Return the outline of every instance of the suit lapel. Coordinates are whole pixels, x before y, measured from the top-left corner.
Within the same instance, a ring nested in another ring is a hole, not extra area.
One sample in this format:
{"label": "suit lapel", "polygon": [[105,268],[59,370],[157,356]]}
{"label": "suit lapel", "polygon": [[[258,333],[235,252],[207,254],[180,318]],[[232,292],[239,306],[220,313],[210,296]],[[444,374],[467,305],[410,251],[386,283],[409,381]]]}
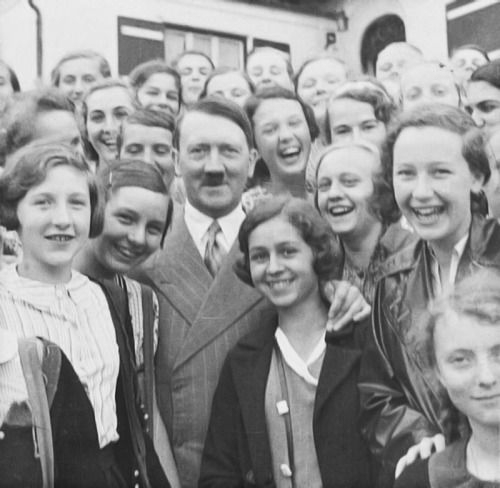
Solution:
{"label": "suit lapel", "polygon": [[332,345],[328,344],[326,350],[318,382],[314,409],[315,411],[315,416],[319,414],[322,408],[326,403],[332,394],[349,374],[358,362],[361,356],[360,351]]}
{"label": "suit lapel", "polygon": [[189,324],[193,323],[208,291],[212,285],[212,278],[205,266],[184,221],[183,212],[179,211],[173,223],[172,231],[167,237],[164,248],[156,257],[153,268],[149,272],[156,289],[166,297],[185,319]]}
{"label": "suit lapel", "polygon": [[225,260],[219,272],[202,298],[202,302],[176,362],[177,366],[185,361],[233,324],[258,302],[264,299],[258,292],[238,279],[233,269],[233,265],[239,253],[236,242]]}

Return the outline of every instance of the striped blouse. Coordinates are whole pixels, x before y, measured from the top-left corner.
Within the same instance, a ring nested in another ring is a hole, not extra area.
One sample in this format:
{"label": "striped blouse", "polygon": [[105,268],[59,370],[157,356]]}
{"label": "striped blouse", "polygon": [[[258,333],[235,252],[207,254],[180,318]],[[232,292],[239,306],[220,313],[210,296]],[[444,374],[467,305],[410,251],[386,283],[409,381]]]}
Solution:
{"label": "striped blouse", "polygon": [[100,447],[118,439],[115,394],[119,369],[119,353],[113,323],[105,296],[99,286],[80,273],[73,271],[71,279],[68,283],[53,285],[18,276],[15,264],[0,269],[0,327],[10,330],[20,337],[38,336],[48,339],[58,345],[68,357],[81,381],[93,407]]}

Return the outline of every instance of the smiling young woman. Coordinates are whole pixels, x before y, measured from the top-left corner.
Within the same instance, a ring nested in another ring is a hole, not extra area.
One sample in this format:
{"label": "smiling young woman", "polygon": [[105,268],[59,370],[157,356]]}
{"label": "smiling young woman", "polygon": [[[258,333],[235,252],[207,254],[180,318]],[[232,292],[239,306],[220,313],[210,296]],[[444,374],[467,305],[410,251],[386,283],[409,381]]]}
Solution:
{"label": "smiling young woman", "polygon": [[10,330],[19,337],[39,336],[57,344],[67,356],[84,388],[94,420],[83,434],[83,438],[75,437],[72,442],[87,446],[85,454],[79,459],[78,480],[72,479],[78,473],[64,472],[69,478],[61,480],[61,485],[116,487],[129,486],[140,480],[147,486],[163,486],[167,483],[149,439],[142,430],[135,404],[136,390],[130,353],[132,349],[119,308],[110,298],[114,294],[111,285],[99,285],[73,269],[73,259],[90,237],[96,237],[103,228],[97,185],[88,165],[69,145],[39,143],[30,145],[17,153],[0,177],[0,220],[7,228],[18,232],[23,249],[21,261],[5,267],[0,271],[0,327]]}
{"label": "smiling young woman", "polygon": [[490,175],[488,156],[483,135],[468,115],[459,109],[450,106],[435,104],[420,107],[404,115],[388,136],[387,151],[383,160],[385,177],[392,182],[397,203],[419,239],[391,257],[384,266],[384,276],[378,283],[373,304],[373,342],[365,352],[360,380],[365,434],[370,441],[373,452],[379,455],[391,480],[398,463],[400,471],[405,464],[406,453],[411,446],[424,458],[433,449],[441,449],[450,438],[443,438],[444,426],[442,421],[443,405],[439,395],[423,374],[409,346],[413,330],[425,319],[428,302],[479,268],[500,268],[499,238],[500,226],[496,220],[486,220],[476,212],[476,194]]}
{"label": "smiling young woman", "polygon": [[350,323],[339,336],[329,335],[325,342],[328,307],[321,293],[321,283],[338,275],[338,251],[332,231],[311,205],[300,198],[267,197],[258,203],[248,214],[240,229],[239,240],[243,258],[237,263],[236,271],[241,280],[253,286],[273,304],[275,312],[264,316],[259,328],[243,339],[229,354],[221,373],[214,399],[201,467],[200,487],[227,486],[293,486],[364,487],[373,486],[370,459],[358,427],[358,395],[356,383],[360,357],[359,349],[363,343],[367,322],[356,325]]}
{"label": "smiling young woman", "polygon": [[438,382],[444,390],[443,394],[450,405],[446,421],[453,426],[460,418],[453,414],[455,408],[467,418],[462,437],[441,452],[407,467],[396,483],[396,487],[405,488],[439,486],[471,486],[500,487],[500,274],[491,270],[483,270],[459,283],[453,291],[433,304],[430,321],[415,333],[415,351],[423,360],[423,368],[433,380]]}

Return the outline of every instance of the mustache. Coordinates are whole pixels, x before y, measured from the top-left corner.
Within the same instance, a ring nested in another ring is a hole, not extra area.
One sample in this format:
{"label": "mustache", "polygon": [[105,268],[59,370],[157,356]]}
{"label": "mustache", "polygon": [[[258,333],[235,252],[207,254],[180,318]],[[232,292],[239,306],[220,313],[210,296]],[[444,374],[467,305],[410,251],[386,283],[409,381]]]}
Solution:
{"label": "mustache", "polygon": [[222,173],[211,173],[205,174],[204,179],[203,177],[202,184],[205,186],[217,186],[221,185],[224,181],[225,180],[224,173],[220,172]]}

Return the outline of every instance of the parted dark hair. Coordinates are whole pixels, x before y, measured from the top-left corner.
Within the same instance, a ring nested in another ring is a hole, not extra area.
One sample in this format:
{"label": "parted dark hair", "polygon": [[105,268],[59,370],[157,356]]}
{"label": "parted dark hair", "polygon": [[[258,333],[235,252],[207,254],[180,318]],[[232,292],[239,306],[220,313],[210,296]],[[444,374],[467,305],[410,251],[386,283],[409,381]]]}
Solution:
{"label": "parted dark hair", "polygon": [[20,224],[17,214],[18,204],[26,195],[30,189],[42,183],[51,169],[60,166],[69,166],[85,174],[87,178],[90,198],[91,213],[89,237],[95,237],[101,233],[103,224],[103,211],[100,200],[100,193],[94,176],[88,164],[81,155],[76,152],[71,146],[64,144],[47,143],[35,141],[18,151],[9,161],[4,171],[0,176],[0,223],[10,230],[19,230]]}
{"label": "parted dark hair", "polygon": [[312,142],[319,136],[319,129],[315,117],[314,112],[311,107],[307,104],[294,92],[288,89],[278,86],[274,86],[272,87],[264,88],[259,90],[247,100],[244,107],[248,117],[252,124],[252,128],[254,128],[254,117],[257,110],[263,101],[271,99],[281,99],[297,101],[300,105],[304,114],[308,127]]}
{"label": "parted dark hair", "polygon": [[213,70],[215,67],[214,63],[212,60],[208,55],[201,51],[195,50],[185,50],[176,57],[172,62],[172,67],[177,70],[180,60],[187,55],[197,55],[203,57],[208,61],[212,68]]}
{"label": "parted dark hair", "polygon": [[205,81],[203,89],[200,95],[200,99],[208,96],[207,93],[208,86],[212,79],[218,76],[224,75],[230,73],[236,73],[240,75],[242,79],[244,79],[248,85],[249,89],[252,94],[255,93],[255,88],[250,78],[247,73],[238,69],[229,67],[218,67],[212,71]]}
{"label": "parted dark hair", "polygon": [[328,112],[329,118],[333,118],[332,112],[330,107],[330,103],[339,99],[349,99],[360,102],[370,104],[373,108],[375,118],[383,123],[387,126],[396,114],[397,108],[383,85],[377,79],[366,76],[347,81],[340,86],[330,99],[329,103]]}
{"label": "parted dark hair", "polygon": [[111,76],[111,71],[110,66],[108,62],[103,55],[95,51],[91,50],[76,50],[78,51],[73,51],[66,54],[60,59],[53,69],[51,73],[51,82],[53,86],[59,86],[60,80],[60,69],[63,64],[68,61],[78,59],[94,59],[98,61],[99,66],[99,70],[103,78],[107,78]]}
{"label": "parted dark hair", "polygon": [[140,125],[148,127],[160,127],[174,134],[176,125],[175,122],[175,118],[168,112],[161,110],[154,110],[146,108],[138,108],[126,118],[120,128],[117,139],[118,153],[121,151],[123,143],[123,137],[124,127],[127,125]]}
{"label": "parted dark hair", "polygon": [[235,264],[234,268],[237,275],[244,283],[253,286],[250,270],[249,249],[249,239],[252,232],[260,225],[276,217],[282,217],[297,229],[302,238],[311,249],[314,257],[313,267],[319,281],[324,282],[334,279],[338,279],[342,274],[342,267],[341,250],[329,225],[320,216],[314,207],[303,199],[285,196],[266,196],[256,202],[255,206],[248,213],[240,228],[238,236],[240,249],[243,255]]}
{"label": "parted dark hair", "polygon": [[[470,115],[458,108],[438,103],[419,106],[412,110],[402,113],[389,132],[384,146],[382,160],[384,177],[393,187],[393,158],[394,146],[402,131],[408,128],[417,128],[436,127],[457,134],[462,138],[462,155],[467,163],[470,171],[477,178],[482,178],[484,185],[489,179],[491,174],[486,143],[486,138],[482,131],[477,127]],[[478,194],[472,193],[472,202],[474,211],[474,203],[480,203]]]}
{"label": "parted dark hair", "polygon": [[10,84],[14,92],[20,92],[21,90],[19,81],[18,77],[16,73],[7,63],[2,60],[0,60],[0,65],[4,66],[9,74]]}
{"label": "parted dark hair", "polygon": [[[395,199],[393,189],[382,175],[382,171],[374,171],[372,176],[373,188],[373,193],[369,199],[368,204],[369,211],[385,226],[389,225],[399,220],[401,216],[401,212]],[[369,153],[379,162],[381,161],[381,155],[379,149],[373,144],[363,140],[352,141],[335,143],[328,146],[320,153],[316,167],[315,190],[315,204],[318,209],[318,176],[319,170],[326,156],[337,150],[353,148],[359,148]]]}
{"label": "parted dark hair", "polygon": [[167,209],[167,215],[161,239],[161,245],[163,245],[164,240],[171,223],[173,208],[173,202],[161,174],[154,166],[139,160],[127,159],[119,159],[103,169],[99,174],[98,179],[100,187],[104,197],[104,201],[108,202],[114,192],[120,188],[125,187],[137,187],[152,191],[169,197]]}
{"label": "parted dark hair", "polygon": [[183,121],[187,114],[197,112],[220,117],[227,119],[239,126],[244,134],[249,147],[254,148],[254,143],[252,127],[251,123],[244,110],[233,101],[217,96],[209,96],[199,100],[191,106],[185,108],[184,112],[177,121],[176,129],[174,133],[173,142],[175,148],[179,150],[179,144],[182,126]]}
{"label": "parted dark hair", "polygon": [[39,114],[55,111],[66,111],[74,115],[75,113],[75,107],[68,97],[56,88],[50,87],[41,89],[18,93],[9,100],[4,117],[6,131],[3,138],[2,152],[7,156],[33,141],[35,136],[37,120]]}
{"label": "parted dark hair", "polygon": [[469,82],[482,81],[486,82],[490,84],[500,90],[500,59],[495,60],[491,61],[484,65],[477,68],[472,74],[470,78]]}

